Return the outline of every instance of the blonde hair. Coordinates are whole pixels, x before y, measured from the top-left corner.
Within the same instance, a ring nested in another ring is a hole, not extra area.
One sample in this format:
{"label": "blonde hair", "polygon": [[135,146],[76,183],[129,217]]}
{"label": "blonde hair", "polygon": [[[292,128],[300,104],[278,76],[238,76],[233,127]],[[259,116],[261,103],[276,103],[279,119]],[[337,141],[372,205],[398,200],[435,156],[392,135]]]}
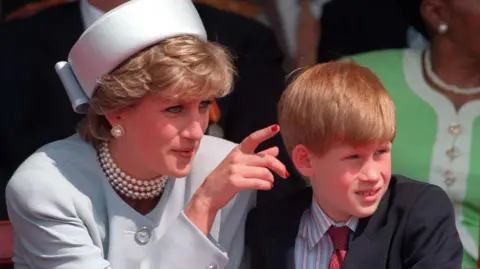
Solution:
{"label": "blonde hair", "polygon": [[134,55],[119,66],[109,74],[101,78],[98,83],[99,85],[92,96],[87,116],[79,123],[79,132],[82,138],[96,146],[102,141],[106,141],[112,138],[110,131],[112,127],[104,116],[106,112],[114,112],[135,105],[147,94],[160,94],[166,96],[180,95],[186,99],[203,98],[207,99],[222,97],[228,94],[232,88],[233,78],[235,73],[232,61],[226,50],[218,44],[204,40],[192,35],[186,35],[167,39]]}
{"label": "blonde hair", "polygon": [[286,148],[290,153],[296,145],[302,144],[317,154],[323,154],[334,145],[345,142],[353,146],[358,146],[373,142],[393,141],[395,134],[395,110],[393,102],[379,79],[372,71],[353,62],[332,62],[314,66],[305,70],[291,83],[283,94],[278,106],[279,121],[281,132]]}

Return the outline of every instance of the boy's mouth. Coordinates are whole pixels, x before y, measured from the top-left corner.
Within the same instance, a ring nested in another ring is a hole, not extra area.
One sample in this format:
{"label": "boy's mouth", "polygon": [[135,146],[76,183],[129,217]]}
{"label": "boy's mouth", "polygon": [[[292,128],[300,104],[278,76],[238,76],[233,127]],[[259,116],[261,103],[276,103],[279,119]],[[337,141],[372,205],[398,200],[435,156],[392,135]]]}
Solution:
{"label": "boy's mouth", "polygon": [[367,197],[369,196],[373,196],[377,194],[381,189],[380,187],[378,188],[372,189],[360,191],[354,192],[358,195]]}

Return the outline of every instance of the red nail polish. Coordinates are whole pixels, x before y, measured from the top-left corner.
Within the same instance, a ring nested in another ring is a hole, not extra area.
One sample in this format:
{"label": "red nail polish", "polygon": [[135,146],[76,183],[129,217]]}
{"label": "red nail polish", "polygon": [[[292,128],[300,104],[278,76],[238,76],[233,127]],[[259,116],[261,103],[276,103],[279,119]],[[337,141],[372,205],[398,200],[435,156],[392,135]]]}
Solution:
{"label": "red nail polish", "polygon": [[275,125],[271,127],[272,132],[277,132],[279,130],[279,126],[277,125]]}
{"label": "red nail polish", "polygon": [[286,171],[285,174],[285,178],[288,178],[290,175],[288,171]]}

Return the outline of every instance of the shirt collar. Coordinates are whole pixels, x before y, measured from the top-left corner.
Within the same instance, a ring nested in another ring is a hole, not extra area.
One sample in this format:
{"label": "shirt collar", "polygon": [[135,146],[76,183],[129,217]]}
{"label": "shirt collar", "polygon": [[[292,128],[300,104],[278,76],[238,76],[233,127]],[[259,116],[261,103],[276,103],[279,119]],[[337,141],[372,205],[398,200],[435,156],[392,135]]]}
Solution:
{"label": "shirt collar", "polygon": [[354,232],[358,224],[358,218],[352,217],[345,223],[337,223],[327,216],[324,211],[320,208],[314,199],[312,199],[312,204],[310,210],[310,215],[307,222],[307,233],[306,233],[309,249],[311,249],[317,244],[318,244],[323,237],[331,226],[341,227],[344,226],[349,226],[350,230]]}
{"label": "shirt collar", "polygon": [[83,19],[84,27],[85,29],[89,27],[91,25],[105,13],[90,4],[87,0],[80,0],[80,6],[81,14]]}

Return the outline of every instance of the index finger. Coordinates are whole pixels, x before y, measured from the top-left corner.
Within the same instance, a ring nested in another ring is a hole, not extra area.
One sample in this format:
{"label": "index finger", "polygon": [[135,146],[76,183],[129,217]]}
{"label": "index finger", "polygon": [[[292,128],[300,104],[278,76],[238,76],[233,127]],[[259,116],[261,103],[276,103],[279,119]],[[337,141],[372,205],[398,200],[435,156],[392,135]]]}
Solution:
{"label": "index finger", "polygon": [[266,128],[257,131],[251,134],[247,137],[240,143],[238,147],[242,152],[247,153],[254,153],[255,149],[263,142],[267,140],[272,137],[278,133],[280,129],[278,125],[273,125]]}

